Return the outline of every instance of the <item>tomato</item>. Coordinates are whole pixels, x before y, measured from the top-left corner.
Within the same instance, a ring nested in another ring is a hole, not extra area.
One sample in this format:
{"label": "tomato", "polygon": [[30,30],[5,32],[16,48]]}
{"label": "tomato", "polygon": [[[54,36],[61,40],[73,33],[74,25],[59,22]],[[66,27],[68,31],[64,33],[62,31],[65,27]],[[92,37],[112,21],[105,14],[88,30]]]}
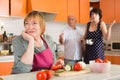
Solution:
{"label": "tomato", "polygon": [[59,69],[59,66],[53,65],[51,68],[51,70],[55,70],[54,71]]}
{"label": "tomato", "polygon": [[55,66],[58,66],[59,69],[62,69],[63,67],[63,65],[61,64],[59,64]]}
{"label": "tomato", "polygon": [[64,68],[63,67],[63,65],[62,64],[58,62],[59,63],[57,63],[51,67],[51,70],[56,70]]}
{"label": "tomato", "polygon": [[77,62],[77,63],[74,64],[73,69],[74,71],[78,71],[82,70],[82,65]]}
{"label": "tomato", "polygon": [[103,60],[99,58],[98,58],[94,60],[96,61],[94,62],[99,63],[103,63]]}
{"label": "tomato", "polygon": [[38,72],[36,76],[37,80],[46,80],[47,78],[47,74],[43,71],[39,71],[41,72]]}
{"label": "tomato", "polygon": [[85,69],[86,68],[86,64],[82,61],[77,62],[81,65],[82,65],[82,69]]}
{"label": "tomato", "polygon": [[107,59],[104,59],[103,62],[106,63],[111,62]]}
{"label": "tomato", "polygon": [[63,65],[59,62],[58,61],[55,65],[59,67],[59,69],[62,69],[63,67]]}
{"label": "tomato", "polygon": [[47,75],[47,80],[49,80],[52,76],[52,72],[50,70],[46,70],[44,71]]}

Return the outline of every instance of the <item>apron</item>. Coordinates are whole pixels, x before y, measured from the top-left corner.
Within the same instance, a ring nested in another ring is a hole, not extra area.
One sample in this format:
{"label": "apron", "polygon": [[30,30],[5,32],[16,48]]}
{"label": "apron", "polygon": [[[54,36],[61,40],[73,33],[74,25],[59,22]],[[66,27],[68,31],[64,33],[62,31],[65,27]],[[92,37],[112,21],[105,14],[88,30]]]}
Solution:
{"label": "apron", "polygon": [[53,56],[52,52],[48,46],[48,45],[45,40],[41,37],[43,41],[44,44],[45,42],[46,49],[41,52],[34,54],[33,64],[32,67],[32,71],[37,71],[43,69],[47,69],[51,68],[53,61]]}

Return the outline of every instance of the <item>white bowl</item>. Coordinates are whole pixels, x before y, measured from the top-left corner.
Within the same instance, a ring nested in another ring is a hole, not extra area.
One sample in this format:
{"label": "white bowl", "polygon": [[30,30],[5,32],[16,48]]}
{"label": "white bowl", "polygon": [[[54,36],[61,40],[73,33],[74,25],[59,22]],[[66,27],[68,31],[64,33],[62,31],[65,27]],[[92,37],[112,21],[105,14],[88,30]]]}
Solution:
{"label": "white bowl", "polygon": [[103,63],[97,63],[94,61],[90,61],[90,67],[91,71],[99,73],[102,73],[110,71],[111,67],[111,62]]}

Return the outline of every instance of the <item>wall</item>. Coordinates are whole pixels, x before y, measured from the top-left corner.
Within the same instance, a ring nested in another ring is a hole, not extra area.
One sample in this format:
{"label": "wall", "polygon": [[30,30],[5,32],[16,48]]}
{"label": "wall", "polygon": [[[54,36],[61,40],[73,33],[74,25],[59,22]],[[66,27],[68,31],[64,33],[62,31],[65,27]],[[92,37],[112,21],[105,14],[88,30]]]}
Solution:
{"label": "wall", "polygon": [[[19,18],[7,17],[0,17],[0,24],[1,22],[4,23],[3,28],[4,26],[4,30],[6,30],[7,34],[12,33],[15,35],[19,35],[24,28],[23,25],[23,19]],[[1,28],[1,23],[0,26]]]}
{"label": "wall", "polygon": [[[14,35],[19,35],[24,28],[23,23],[23,19],[19,18],[9,17],[11,18],[6,18],[0,17],[0,22],[4,22],[4,27],[8,34],[10,33],[14,33]],[[45,33],[50,35],[53,39],[55,42],[59,43],[58,40],[59,36],[68,25],[66,24],[68,23],[60,22],[46,22],[46,32]],[[83,25],[77,24],[77,26],[84,30],[85,30],[85,25]]]}
{"label": "wall", "polygon": [[[12,17],[8,18],[2,18],[4,17],[1,18],[0,16],[0,22],[4,22],[4,27],[8,34],[9,33],[14,33],[14,35],[19,35],[24,28],[23,23],[23,19],[19,18],[10,18]],[[60,22],[46,22],[46,32],[45,33],[50,35],[53,39],[54,41],[58,43],[58,40],[59,36],[68,25],[66,24],[68,23]],[[113,41],[120,41],[120,35],[119,37],[120,31],[119,32],[120,28],[120,23],[116,23],[112,28],[111,36],[111,40],[108,42]],[[78,25],[81,29],[85,30],[85,27],[86,25],[77,24],[77,27]],[[108,24],[107,26],[109,26]]]}
{"label": "wall", "polygon": [[[120,34],[119,36],[120,32],[119,29],[120,31],[120,23],[115,23],[112,28],[111,33],[111,37],[109,41],[106,41],[105,39],[105,43],[109,44],[113,41],[118,42],[120,41]],[[108,23],[107,28],[109,25]]]}
{"label": "wall", "polygon": [[[62,23],[58,22],[47,22],[46,27],[47,25],[46,29],[46,33],[49,34],[51,33],[52,38],[56,41],[57,41],[58,44],[59,35],[63,32],[66,27],[68,27],[67,23],[64,23],[60,22]],[[84,30],[85,30],[85,25],[83,25],[77,24],[77,26]]]}
{"label": "wall", "polygon": [[120,23],[116,23],[112,28],[111,35],[111,41],[120,41]]}

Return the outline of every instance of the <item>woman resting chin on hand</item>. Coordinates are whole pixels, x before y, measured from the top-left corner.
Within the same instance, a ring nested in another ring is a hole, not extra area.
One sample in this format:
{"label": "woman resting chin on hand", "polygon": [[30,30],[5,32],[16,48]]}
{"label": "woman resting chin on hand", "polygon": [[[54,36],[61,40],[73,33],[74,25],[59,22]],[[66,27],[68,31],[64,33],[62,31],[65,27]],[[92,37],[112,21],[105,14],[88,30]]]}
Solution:
{"label": "woman resting chin on hand", "polygon": [[54,44],[51,37],[48,35],[46,35],[44,34],[45,30],[45,23],[42,15],[37,11],[33,11],[31,12],[25,17],[24,22],[24,26],[25,30],[24,31],[23,30],[21,35],[13,39],[12,43],[13,45],[15,59],[14,64],[12,71],[12,73],[23,73],[27,72],[36,71],[43,69],[50,69],[56,59],[55,50],[54,51],[54,46],[53,46]]}

